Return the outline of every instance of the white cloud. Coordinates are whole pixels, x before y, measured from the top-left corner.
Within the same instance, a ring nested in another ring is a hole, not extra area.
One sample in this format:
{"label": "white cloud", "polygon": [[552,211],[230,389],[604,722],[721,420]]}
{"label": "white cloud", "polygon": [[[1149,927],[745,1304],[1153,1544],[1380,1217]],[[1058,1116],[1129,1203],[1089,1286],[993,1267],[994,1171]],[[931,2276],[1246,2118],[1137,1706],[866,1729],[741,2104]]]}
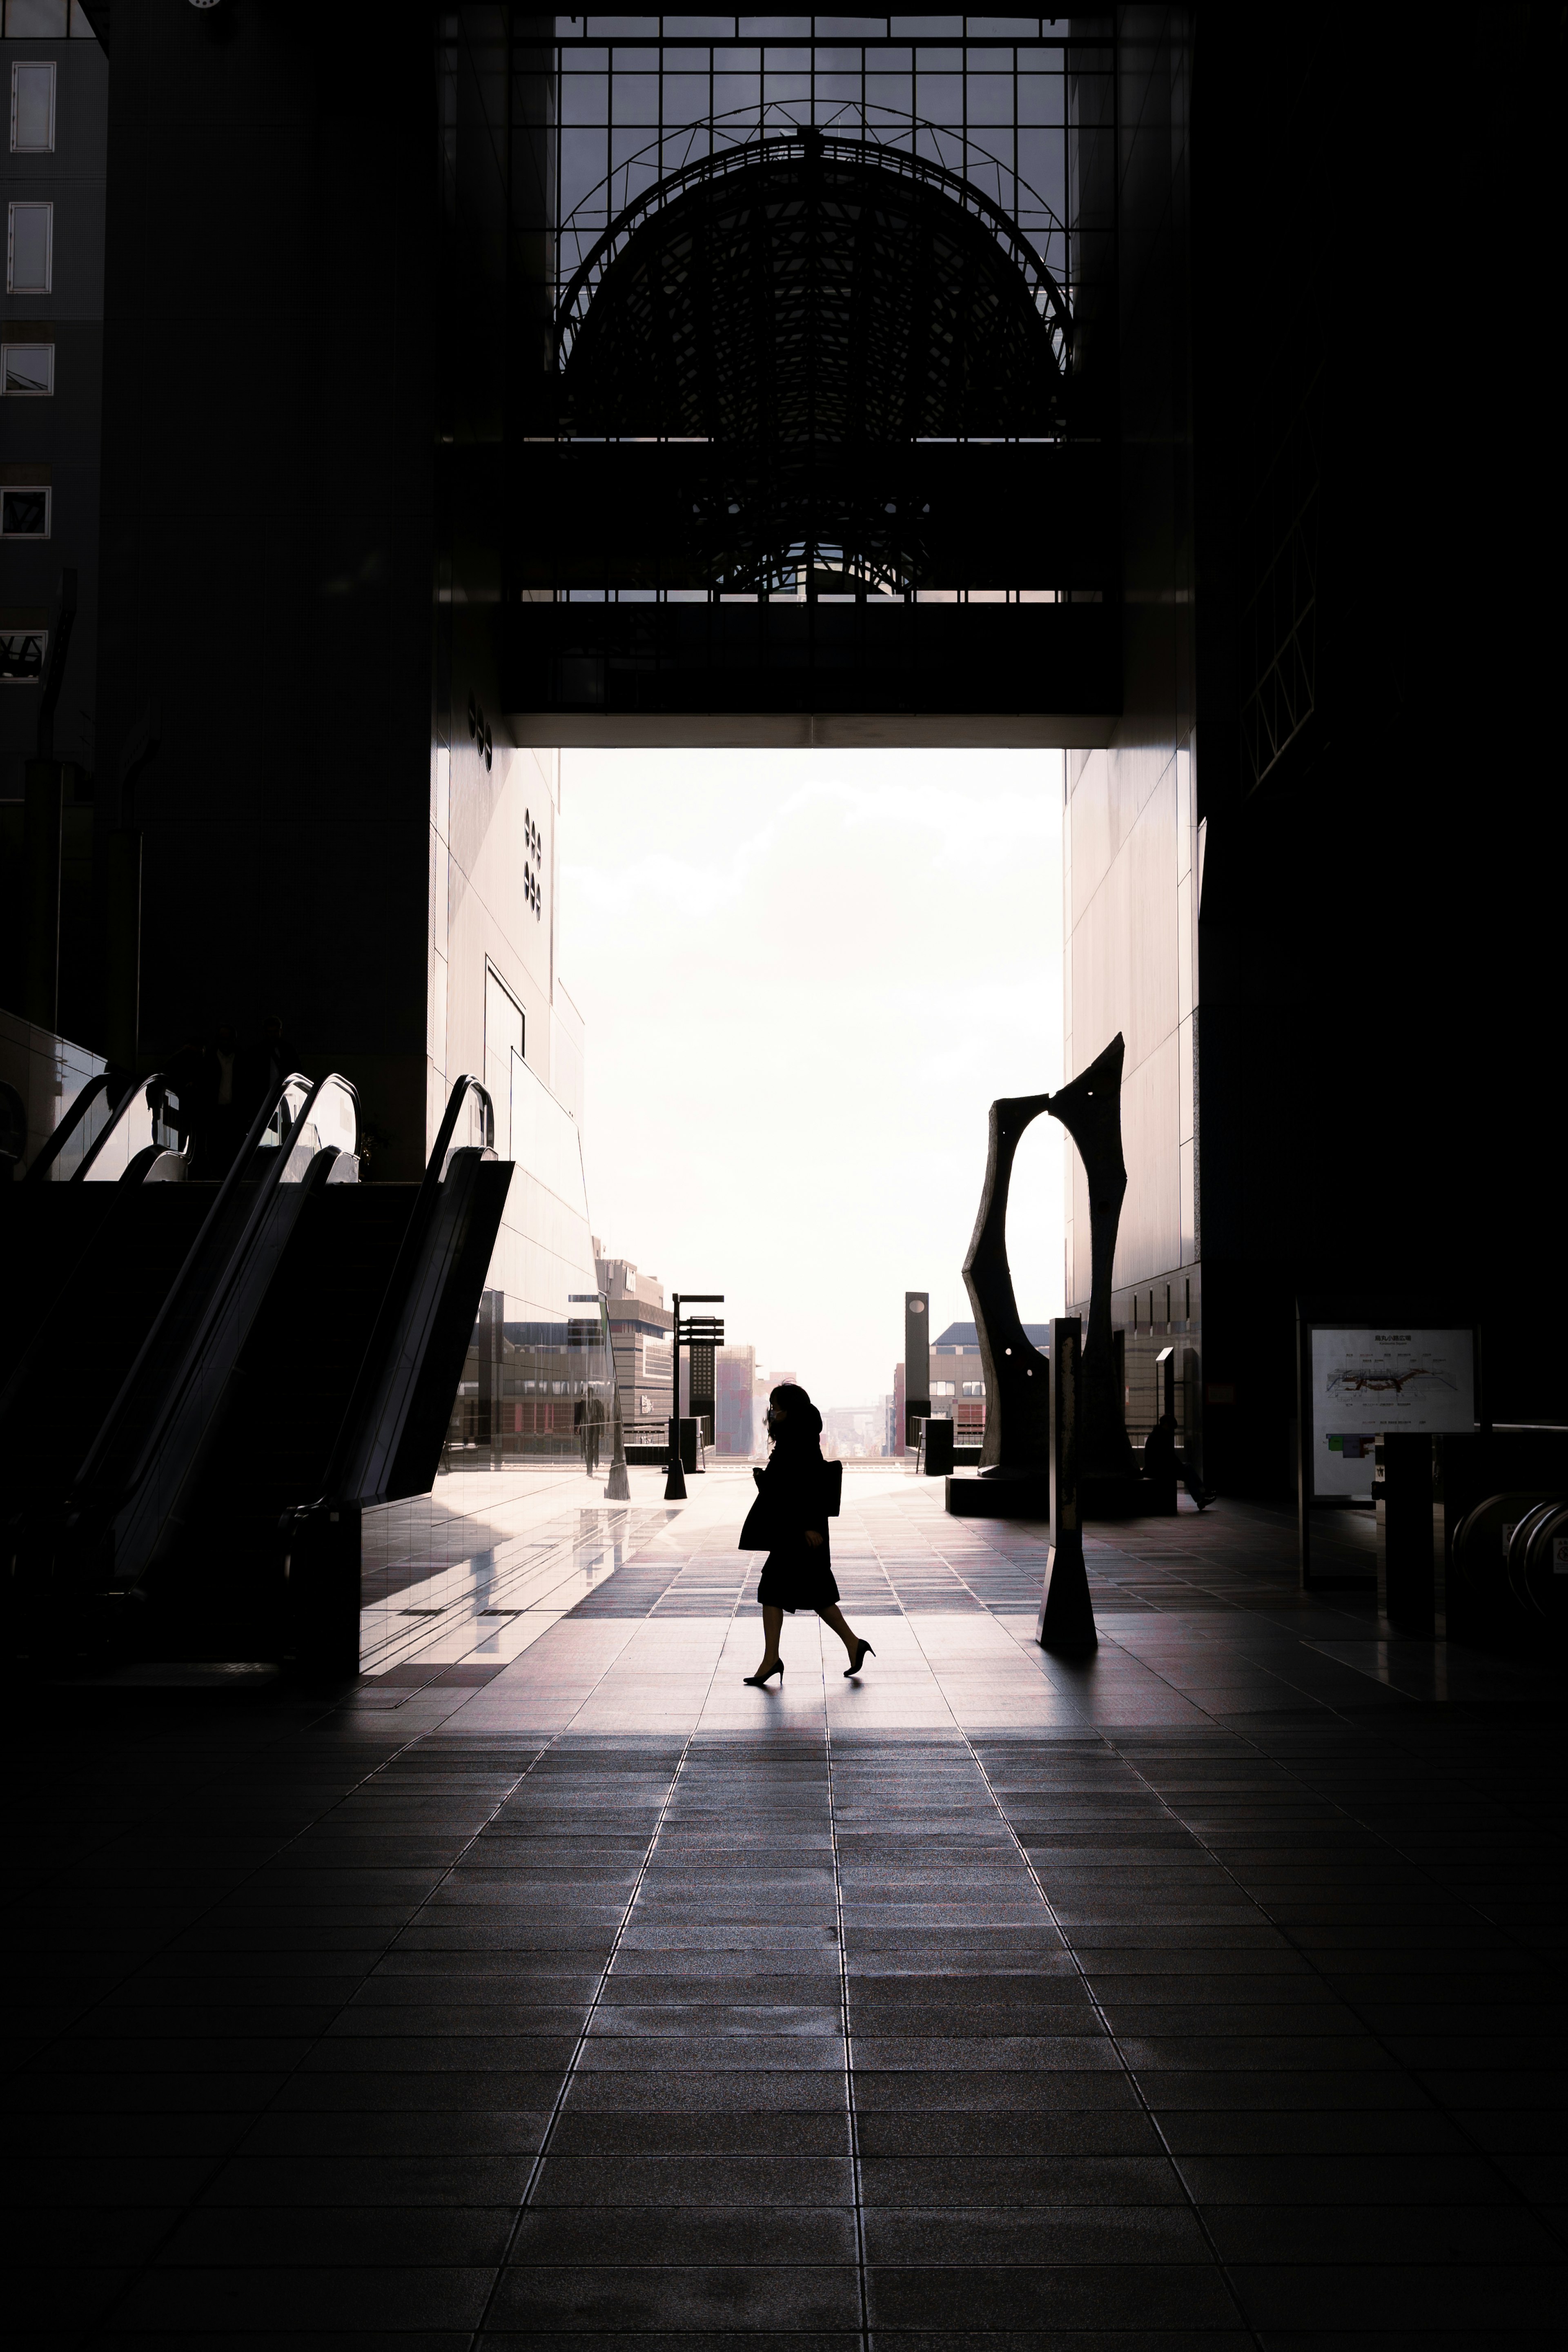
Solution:
{"label": "white cloud", "polygon": [[[563,752],[561,971],[587,1020],[588,1089],[584,1137],[592,1218],[607,1246],[675,1285],[725,1291],[728,1330],[771,1368],[791,1368],[824,1404],[863,1402],[887,1391],[901,1345],[902,1290],[929,1286],[936,1325],[970,1314],[959,1275],[983,1181],[989,1100],[1060,1083],[1060,758],[1057,753]],[[1012,1255],[1021,1310],[1029,1320],[1061,1310],[1060,1137],[1044,1121],[1021,1151],[1013,1194]]]}

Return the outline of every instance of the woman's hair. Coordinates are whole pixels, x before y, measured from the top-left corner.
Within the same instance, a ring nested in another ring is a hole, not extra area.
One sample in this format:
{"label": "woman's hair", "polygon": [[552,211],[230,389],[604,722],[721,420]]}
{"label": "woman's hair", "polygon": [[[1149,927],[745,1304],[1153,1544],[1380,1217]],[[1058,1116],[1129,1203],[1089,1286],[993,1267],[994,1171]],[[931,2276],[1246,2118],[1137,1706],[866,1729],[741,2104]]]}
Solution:
{"label": "woman's hair", "polygon": [[804,1388],[793,1383],[784,1383],[773,1388],[770,1393],[770,1405],[781,1404],[787,1417],[784,1431],[794,1440],[816,1441],[820,1438],[823,1426],[821,1414]]}

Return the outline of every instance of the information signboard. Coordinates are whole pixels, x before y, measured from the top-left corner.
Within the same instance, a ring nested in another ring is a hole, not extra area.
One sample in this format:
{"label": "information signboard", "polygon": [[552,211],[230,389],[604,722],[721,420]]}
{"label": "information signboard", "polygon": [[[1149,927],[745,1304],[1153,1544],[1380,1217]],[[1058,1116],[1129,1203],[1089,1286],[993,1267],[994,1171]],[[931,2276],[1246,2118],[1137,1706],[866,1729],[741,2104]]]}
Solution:
{"label": "information signboard", "polygon": [[1374,1440],[1382,1433],[1468,1432],[1475,1426],[1474,1332],[1470,1328],[1339,1328],[1310,1326],[1310,1378],[1303,1432],[1307,1500],[1372,1501]]}
{"label": "information signboard", "polygon": [[[1378,1438],[1472,1432],[1481,1414],[1477,1326],[1451,1312],[1360,1312],[1349,1303],[1321,1301],[1299,1306],[1297,1454],[1300,1555],[1303,1589],[1375,1582],[1375,1555],[1366,1524],[1343,1516],[1372,1506],[1375,1497],[1376,1446]],[[1320,1527],[1319,1559],[1314,1562],[1313,1523]]]}

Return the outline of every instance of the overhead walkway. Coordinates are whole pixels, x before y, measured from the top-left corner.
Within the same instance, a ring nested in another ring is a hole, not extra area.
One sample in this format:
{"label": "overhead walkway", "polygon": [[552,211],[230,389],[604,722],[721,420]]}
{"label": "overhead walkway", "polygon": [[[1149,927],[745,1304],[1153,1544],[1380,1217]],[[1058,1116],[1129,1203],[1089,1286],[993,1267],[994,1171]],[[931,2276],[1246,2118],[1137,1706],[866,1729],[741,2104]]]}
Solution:
{"label": "overhead walkway", "polygon": [[512,1171],[493,1155],[489,1099],[474,1079],[458,1081],[421,1185],[359,1184],[357,1099],[347,1080],[293,1076],[261,1104],[228,1172],[218,1184],[193,1184],[167,1130],[164,1082],[99,1090],[117,1097],[89,1148],[77,1148],[89,1118],[79,1102],[24,1181],[0,1194],[8,1286],[5,1350],[0,1360],[0,1475],[16,1637],[43,1650],[268,1658],[293,1654],[351,1674],[358,1669],[358,1517],[365,1506],[426,1490],[432,1482]]}

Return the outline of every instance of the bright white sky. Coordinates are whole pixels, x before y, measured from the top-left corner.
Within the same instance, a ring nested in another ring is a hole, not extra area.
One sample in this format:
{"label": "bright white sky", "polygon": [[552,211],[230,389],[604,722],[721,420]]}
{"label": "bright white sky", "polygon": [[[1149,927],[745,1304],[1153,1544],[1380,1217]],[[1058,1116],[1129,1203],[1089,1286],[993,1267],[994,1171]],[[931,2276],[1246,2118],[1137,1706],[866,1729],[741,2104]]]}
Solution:
{"label": "bright white sky", "polygon": [[[1050,751],[565,751],[563,755],[560,972],[586,1020],[585,1160],[592,1222],[606,1250],[685,1290],[723,1292],[728,1339],[755,1347],[760,1367],[794,1371],[821,1406],[868,1403],[889,1392],[902,1348],[903,1290],[930,1289],[933,1332],[971,1314],[960,1275],[983,1184],[990,1100],[1061,1083],[1061,754]],[[1060,1130],[1042,1118],[1020,1148],[1010,1201],[1010,1255],[1021,1315],[1029,1322],[1064,1311]]]}

